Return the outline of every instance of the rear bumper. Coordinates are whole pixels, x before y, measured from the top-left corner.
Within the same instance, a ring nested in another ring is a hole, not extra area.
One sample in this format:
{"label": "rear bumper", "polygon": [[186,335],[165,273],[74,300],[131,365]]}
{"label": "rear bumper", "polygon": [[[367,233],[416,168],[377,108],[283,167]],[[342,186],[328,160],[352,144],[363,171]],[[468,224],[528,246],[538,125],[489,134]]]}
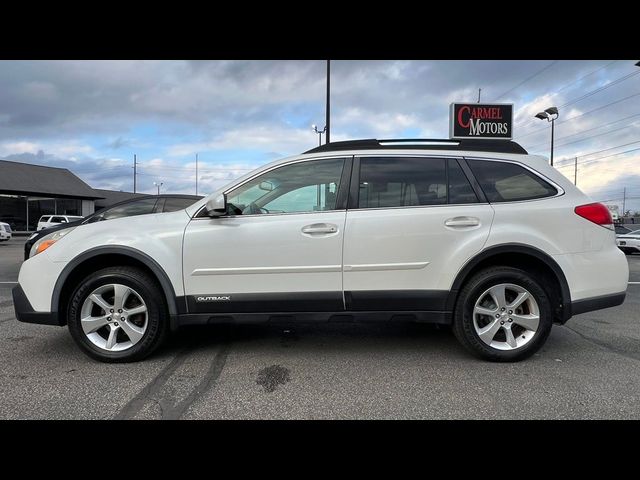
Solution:
{"label": "rear bumper", "polygon": [[61,326],[57,312],[35,312],[21,286],[19,284],[12,289],[12,293],[15,313],[17,320],[22,322],[49,325]]}
{"label": "rear bumper", "polygon": [[617,306],[623,303],[627,292],[620,292],[620,293],[604,295],[583,299],[572,302],[571,307],[572,311],[572,315],[577,315],[583,313]]}

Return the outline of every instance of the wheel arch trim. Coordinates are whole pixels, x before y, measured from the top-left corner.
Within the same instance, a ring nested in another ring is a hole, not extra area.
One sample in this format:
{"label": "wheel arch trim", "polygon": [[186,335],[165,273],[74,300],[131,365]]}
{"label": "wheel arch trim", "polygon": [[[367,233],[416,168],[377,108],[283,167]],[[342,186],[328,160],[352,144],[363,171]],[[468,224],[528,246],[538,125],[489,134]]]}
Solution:
{"label": "wheel arch trim", "polygon": [[75,257],[67,264],[58,277],[52,293],[51,308],[51,312],[58,312],[59,305],[62,292],[67,280],[72,272],[81,264],[88,260],[102,255],[115,254],[125,256],[144,264],[153,274],[159,282],[165,296],[170,316],[185,312],[178,312],[175,290],[168,276],[164,270],[153,258],[141,251],[131,247],[125,246],[103,246],[90,249]]}
{"label": "wheel arch trim", "polygon": [[560,291],[562,303],[562,322],[566,321],[572,316],[571,297],[570,291],[566,277],[563,271],[556,261],[547,253],[535,247],[528,245],[516,243],[508,243],[491,246],[485,249],[469,260],[458,272],[450,290],[450,294],[447,301],[447,309],[453,312],[459,291],[462,285],[469,277],[470,272],[479,264],[483,261],[493,256],[502,254],[511,253],[528,255],[539,260],[549,267],[556,277],[560,285]]}

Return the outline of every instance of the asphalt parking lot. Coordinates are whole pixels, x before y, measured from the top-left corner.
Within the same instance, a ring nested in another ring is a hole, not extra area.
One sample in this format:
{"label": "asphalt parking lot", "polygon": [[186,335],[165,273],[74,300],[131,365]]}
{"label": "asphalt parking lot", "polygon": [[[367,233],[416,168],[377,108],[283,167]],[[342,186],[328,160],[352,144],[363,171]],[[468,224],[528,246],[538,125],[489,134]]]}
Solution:
{"label": "asphalt parking lot", "polygon": [[[575,317],[564,326],[555,326],[545,347],[531,359],[515,364],[496,364],[479,361],[467,354],[448,330],[426,325],[338,325],[300,326],[293,329],[272,326],[250,327],[209,326],[184,329],[173,336],[166,346],[142,363],[114,365],[102,364],[87,358],[74,344],[66,328],[23,324],[14,319],[10,290],[16,280],[22,257],[24,237],[0,245],[0,419],[372,419],[640,419],[640,284],[630,284],[624,305]],[[629,257],[631,282],[640,282],[640,255]]]}

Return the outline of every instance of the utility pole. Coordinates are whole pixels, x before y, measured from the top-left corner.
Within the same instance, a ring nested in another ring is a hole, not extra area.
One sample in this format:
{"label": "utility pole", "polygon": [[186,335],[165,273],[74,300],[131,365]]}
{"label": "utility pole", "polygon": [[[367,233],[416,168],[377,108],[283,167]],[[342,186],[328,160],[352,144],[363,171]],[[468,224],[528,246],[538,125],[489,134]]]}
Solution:
{"label": "utility pole", "polygon": [[577,186],[577,155],[574,160],[574,185]]}
{"label": "utility pole", "polygon": [[326,91],[326,123],[325,121],[326,129],[326,144],[330,144],[330,60],[327,60],[327,68]]}
{"label": "utility pole", "polygon": [[479,90],[478,93],[478,99],[477,103],[480,103],[481,95],[481,88],[477,89]]}
{"label": "utility pole", "polygon": [[624,216],[626,209],[626,187],[624,187],[623,192],[623,208],[622,215]]}
{"label": "utility pole", "polygon": [[136,186],[137,168],[137,158],[135,153],[134,155],[134,159],[133,172],[134,170],[133,178],[133,193],[136,193],[136,189],[137,185]]}
{"label": "utility pole", "polygon": [[196,153],[196,187],[195,191],[196,197],[198,194],[198,153]]}

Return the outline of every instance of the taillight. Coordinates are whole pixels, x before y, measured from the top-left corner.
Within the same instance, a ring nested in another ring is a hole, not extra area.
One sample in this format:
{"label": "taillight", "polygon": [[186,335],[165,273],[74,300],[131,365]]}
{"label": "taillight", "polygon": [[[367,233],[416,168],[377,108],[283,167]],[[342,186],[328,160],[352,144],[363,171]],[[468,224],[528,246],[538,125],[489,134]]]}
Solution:
{"label": "taillight", "polygon": [[609,229],[612,230],[614,229],[612,216],[608,208],[601,203],[593,203],[575,207],[574,211],[578,215],[596,224]]}

